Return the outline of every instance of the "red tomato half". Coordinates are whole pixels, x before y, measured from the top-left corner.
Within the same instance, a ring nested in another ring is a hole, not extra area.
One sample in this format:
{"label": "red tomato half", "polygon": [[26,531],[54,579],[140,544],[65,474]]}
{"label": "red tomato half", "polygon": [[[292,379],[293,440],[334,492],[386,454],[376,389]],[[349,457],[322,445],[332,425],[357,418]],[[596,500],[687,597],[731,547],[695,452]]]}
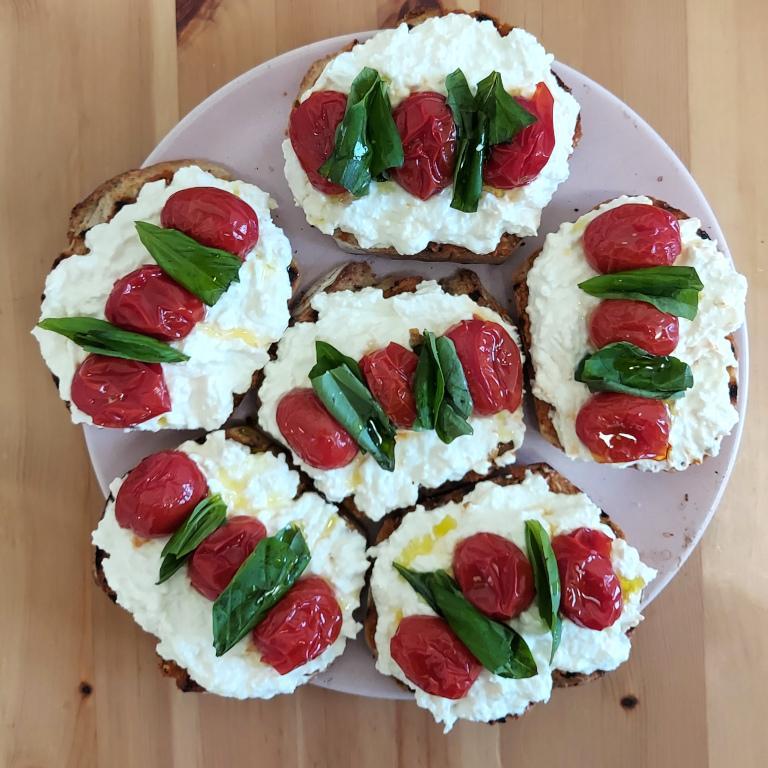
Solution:
{"label": "red tomato half", "polygon": [[195,462],[186,453],[179,451],[164,451],[146,457],[129,473],[119,489],[115,503],[115,513],[118,524],[145,538],[169,535],[175,532],[191,513],[197,504],[205,498],[208,492],[206,479]]}
{"label": "red tomato half", "polygon": [[97,426],[114,428],[127,428],[146,421],[170,410],[171,403],[161,365],[93,354],[88,356],[76,371],[71,384],[71,401],[80,410],[90,416]]}
{"label": "red tomato half", "polygon": [[623,605],[620,582],[614,571],[609,557],[611,542],[610,538],[601,532],[588,529],[579,529],[571,533],[554,537],[552,543],[558,566],[561,584],[561,613],[577,625],[599,631],[611,626],[620,617]]}
{"label": "red tomato half", "polygon": [[670,424],[668,410],[663,401],[648,399],[619,393],[603,392],[594,395],[584,404],[577,415],[575,427],[578,437],[592,453],[598,462],[619,463],[645,459],[663,460],[667,455]]}
{"label": "red tomato half", "polygon": [[449,699],[459,699],[465,695],[480,673],[482,666],[458,638],[442,618],[423,615],[416,615],[403,618],[390,642],[390,653],[407,678],[427,693]]}
{"label": "red tomato half", "polygon": [[511,189],[526,185],[536,178],[549,160],[555,145],[553,118],[554,99],[547,86],[542,82],[537,85],[535,93],[531,99],[517,97],[516,101],[538,119],[525,128],[510,141],[492,146],[484,172],[484,182],[493,187],[503,189]]}
{"label": "red tomato half", "polygon": [[586,227],[583,237],[583,245],[588,263],[599,272],[606,273],[650,267],[672,265],[681,251],[681,238],[678,220],[671,213],[654,205],[636,204],[626,204],[608,210],[593,219]]}
{"label": "red tomato half", "polygon": [[167,276],[160,267],[148,265],[139,268],[116,281],[106,303],[105,314],[108,321],[127,330],[149,335],[165,341],[177,340],[187,336],[204,315],[205,308],[201,300]]}
{"label": "red tomato half", "polygon": [[301,165],[313,187],[326,194],[340,194],[346,192],[345,188],[329,181],[319,174],[319,169],[332,153],[334,145],[336,130],[346,111],[347,98],[345,94],[334,91],[317,91],[292,109],[289,120],[289,139]]}
{"label": "red tomato half", "polygon": [[404,161],[402,167],[392,169],[391,176],[404,189],[424,201],[449,185],[453,176],[456,147],[456,127],[445,97],[435,92],[418,92],[412,94],[399,104],[392,114],[403,145]]}
{"label": "red tomato half", "polygon": [[474,413],[481,415],[492,415],[502,410],[515,411],[521,403],[523,386],[521,358],[518,347],[505,329],[497,323],[476,318],[462,321],[447,331],[445,335],[452,340],[466,376],[469,390],[473,400]]}
{"label": "red tomato half", "polygon": [[598,349],[614,342],[628,342],[656,355],[670,355],[676,347],[679,339],[679,325],[678,318],[659,310],[650,304],[641,301],[627,300],[605,300],[600,303],[589,318],[589,331],[591,341]]}
{"label": "red tomato half", "polygon": [[479,610],[495,619],[506,620],[516,617],[530,606],[534,597],[534,583],[531,565],[519,547],[511,541],[493,533],[478,533],[461,541],[454,551],[453,560],[454,575],[465,597]]}
{"label": "red tomato half", "polygon": [[212,533],[197,547],[188,563],[188,572],[192,586],[199,592],[210,600],[215,600],[229,584],[237,571],[267,533],[263,524],[256,518],[245,515],[229,517],[225,524]]}
{"label": "red tomato half", "polygon": [[392,341],[387,347],[365,355],[359,362],[364,377],[369,388],[393,423],[398,427],[411,428],[416,418],[416,407],[412,386],[418,358],[414,352]]}
{"label": "red tomato half", "polygon": [[337,639],[342,626],[342,613],[332,589],[322,578],[311,576],[298,581],[288,593],[270,611],[265,618],[252,632],[253,640],[261,655],[261,660],[274,668],[283,675],[317,657]]}
{"label": "red tomato half", "polygon": [[344,466],[351,462],[359,450],[350,434],[331,416],[312,388],[297,388],[284,395],[278,403],[276,417],[279,430],[289,446],[301,459],[311,466],[321,469],[332,469]]}
{"label": "red tomato half", "polygon": [[214,187],[195,187],[180,190],[169,197],[161,211],[161,226],[178,230],[200,243],[208,247],[221,249],[244,259],[246,254],[257,244],[259,233],[258,216],[250,205],[239,197],[227,191]]}

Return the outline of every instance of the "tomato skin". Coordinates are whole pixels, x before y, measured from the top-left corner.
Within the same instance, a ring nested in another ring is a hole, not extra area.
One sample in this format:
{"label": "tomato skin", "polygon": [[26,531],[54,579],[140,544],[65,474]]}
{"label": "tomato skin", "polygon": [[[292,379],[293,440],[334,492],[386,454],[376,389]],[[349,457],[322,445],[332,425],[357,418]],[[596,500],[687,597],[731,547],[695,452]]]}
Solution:
{"label": "tomato skin", "polygon": [[166,341],[172,341],[186,337],[204,316],[205,308],[202,301],[170,278],[157,266],[145,265],[116,281],[106,303],[105,316],[108,321],[124,329],[148,335]]}
{"label": "tomato skin", "polygon": [[258,243],[259,227],[257,214],[249,204],[239,197],[225,190],[214,187],[195,187],[180,190],[169,197],[161,211],[161,226],[178,230],[207,247],[222,249],[244,260],[246,254]]}
{"label": "tomato skin", "polygon": [[229,584],[239,568],[267,533],[265,526],[257,519],[251,516],[241,515],[228,518],[225,524],[209,535],[195,550],[188,562],[188,573],[192,586],[199,592],[210,600],[215,600]]}
{"label": "tomato skin", "polygon": [[393,118],[403,145],[404,161],[402,167],[391,169],[391,177],[404,189],[424,201],[451,184],[454,171],[457,135],[455,122],[444,96],[434,92],[418,92],[410,95],[393,110]]}
{"label": "tomato skin", "polygon": [[453,553],[453,572],[463,594],[478,610],[495,619],[506,620],[516,617],[531,605],[535,593],[532,567],[520,548],[511,541],[493,533],[477,533],[461,541]]}
{"label": "tomato skin", "polygon": [[588,223],[583,236],[583,245],[587,261],[598,272],[605,273],[651,267],[672,265],[682,250],[679,224],[675,216],[666,210],[653,205],[637,204],[625,204],[605,211]]}
{"label": "tomato skin", "polygon": [[614,624],[621,614],[623,606],[620,582],[614,571],[610,558],[611,539],[601,532],[582,528],[567,534],[557,536],[552,539],[552,545],[557,561],[561,584],[561,611],[566,617],[579,626],[600,631]]}
{"label": "tomato skin", "polygon": [[464,697],[480,673],[482,666],[452,631],[446,621],[436,616],[412,615],[402,619],[390,641],[390,653],[407,678],[417,686],[429,694],[455,700]]}
{"label": "tomato skin", "polygon": [[419,357],[412,351],[392,341],[388,346],[365,355],[359,362],[362,373],[371,392],[381,405],[388,416],[397,427],[410,428],[416,419],[416,406],[413,391],[413,380]]}
{"label": "tomato skin", "polygon": [[263,621],[253,630],[252,638],[261,655],[261,660],[274,668],[283,675],[317,657],[337,639],[342,625],[342,613],[332,589],[322,578],[311,576],[299,580],[283,598],[269,612]]}
{"label": "tomato skin", "polygon": [[596,308],[589,318],[589,332],[591,341],[598,349],[614,342],[628,342],[656,355],[670,355],[676,347],[679,339],[679,323],[677,317],[659,310],[652,305],[641,301],[627,300],[603,300]]}
{"label": "tomato skin", "polygon": [[278,427],[287,444],[304,461],[311,466],[320,469],[335,469],[349,464],[357,454],[358,448],[352,437],[334,418],[327,410],[312,388],[296,388],[285,394],[278,403],[276,416]]}
{"label": "tomato skin", "polygon": [[619,393],[601,392],[591,396],[577,414],[575,426],[577,435],[590,451],[598,462],[619,463],[645,459],[661,460],[667,456],[670,424],[668,410],[663,401],[648,399]]}
{"label": "tomato skin", "polygon": [[162,451],[145,458],[127,475],[118,492],[115,502],[115,516],[120,526],[131,530],[140,537],[147,538],[169,535],[175,532],[191,513],[197,504],[205,498],[208,492],[207,481],[196,463],[182,451]]}
{"label": "tomato skin", "polygon": [[523,386],[521,356],[517,345],[503,327],[494,322],[475,318],[462,321],[448,330],[444,335],[452,340],[466,376],[469,390],[473,400],[474,413],[480,415],[492,415],[506,409],[512,413],[520,406]]}
{"label": "tomato skin", "polygon": [[542,82],[537,85],[532,99],[516,97],[516,101],[529,112],[537,117],[536,121],[525,128],[510,141],[492,146],[484,172],[484,181],[490,186],[501,189],[510,189],[520,187],[529,183],[539,175],[549,159],[555,146],[555,138],[553,120],[554,99],[546,84]]}
{"label": "tomato skin", "polygon": [[345,113],[347,101],[346,95],[336,91],[317,91],[292,109],[289,120],[289,138],[294,151],[312,186],[319,191],[328,194],[341,194],[347,192],[343,186],[333,183],[320,175],[319,169],[332,153],[334,145],[336,130]]}
{"label": "tomato skin", "polygon": [[78,409],[90,416],[95,425],[112,428],[127,428],[146,421],[171,409],[171,402],[161,365],[92,354],[83,361],[75,372],[71,386],[71,401]]}

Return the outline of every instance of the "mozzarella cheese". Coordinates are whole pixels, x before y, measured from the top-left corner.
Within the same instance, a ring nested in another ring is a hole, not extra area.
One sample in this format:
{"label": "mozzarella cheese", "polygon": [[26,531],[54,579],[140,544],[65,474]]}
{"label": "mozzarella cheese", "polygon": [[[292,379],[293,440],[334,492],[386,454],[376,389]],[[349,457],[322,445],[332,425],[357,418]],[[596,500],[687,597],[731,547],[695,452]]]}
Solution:
{"label": "mozzarella cheese", "polygon": [[[611,529],[600,521],[600,510],[583,494],[553,494],[543,476],[528,471],[521,484],[501,486],[489,481],[481,482],[459,502],[451,502],[429,511],[419,505],[383,543],[369,549],[369,556],[376,557],[369,585],[378,615],[375,638],[378,655],[376,666],[381,673],[394,676],[414,690],[417,704],[429,710],[449,730],[457,719],[487,722],[524,712],[533,703],[549,700],[553,670],[587,673],[614,669],[628,658],[631,644],[625,633],[641,621],[640,604],[641,590],[657,573],[640,562],[637,551],[621,540],[617,540]],[[397,561],[416,571],[450,570],[454,548],[462,540],[478,532],[491,532],[509,539],[525,552],[525,520],[537,519],[552,537],[585,526],[601,531],[612,539],[611,562],[623,585],[624,606],[620,618],[609,628],[599,631],[582,628],[564,618],[561,642],[550,664],[551,638],[535,604],[508,623],[526,639],[536,661],[538,675],[522,680],[501,678],[484,668],[465,696],[455,701],[426,693],[409,681],[390,653],[390,642],[403,616],[435,614],[391,565]]]}
{"label": "mozzarella cheese", "polygon": [[[141,266],[154,263],[135,231],[134,222],[141,220],[160,225],[160,214],[167,199],[175,192],[189,187],[208,186],[224,189],[244,199],[258,215],[260,237],[256,246],[248,253],[235,281],[186,338],[170,344],[191,357],[187,362],[162,365],[171,401],[170,411],[135,426],[139,430],[219,428],[233,412],[233,396],[248,391],[253,373],[267,363],[269,346],[281,336],[289,321],[287,304],[292,292],[287,269],[291,262],[290,241],[272,221],[270,211],[275,203],[259,187],[240,181],[224,181],[194,165],[178,169],[170,183],[160,180],[143,185],[135,203],[123,206],[109,222],[95,226],[86,233],[87,254],[66,257],[47,277],[40,318],[84,315],[104,319],[105,304],[115,281]],[[69,401],[72,378],[88,353],[73,342],[55,333],[37,328],[33,330],[50,371],[58,378],[60,397]],[[90,417],[70,403],[71,419],[76,423],[93,423]]]}
{"label": "mozzarella cheese", "polygon": [[[709,455],[717,455],[723,437],[729,433],[738,421],[738,414],[730,401],[728,368],[737,370],[738,364],[727,336],[743,325],[745,313],[746,279],[735,271],[729,259],[717,249],[716,242],[699,236],[700,221],[694,217],[679,222],[683,249],[675,265],[695,267],[703,284],[696,318],[692,321],[679,318],[679,343],[673,355],[690,364],[695,384],[682,398],[669,402],[670,420],[669,453],[664,461],[645,460],[611,465],[618,467],[634,466],[651,471],[673,469],[682,470]],[[527,310],[531,325],[532,344],[530,351],[535,371],[532,394],[553,406],[552,420],[559,439],[568,457],[592,461],[592,456],[575,433],[575,419],[581,407],[590,396],[587,386],[574,380],[575,368],[584,355],[593,351],[588,336],[587,317],[601,301],[578,288],[578,283],[597,275],[586,260],[581,239],[587,224],[602,212],[628,203],[653,204],[649,198],[621,196],[582,216],[574,223],[564,223],[557,232],[548,235],[541,253],[528,274],[529,301]]]}
{"label": "mozzarella cheese", "polygon": [[211,492],[221,494],[230,515],[250,515],[259,518],[271,536],[290,522],[299,522],[312,556],[304,575],[317,575],[331,584],[344,618],[338,639],[316,658],[284,675],[262,662],[248,635],[219,659],[215,656],[212,634],[212,602],[192,588],[184,568],[161,585],[155,585],[167,537],[139,541],[131,531],[117,525],[114,499],[124,480],[118,477],[110,486],[111,496],[102,519],[93,535],[93,543],[109,555],[103,562],[104,574],[120,605],[132,613],[139,626],[158,637],[157,654],[186,668],[192,678],[210,692],[237,698],[270,698],[279,693],[289,693],[342,654],[347,640],[355,637],[361,627],[351,613],[357,608],[367,566],[364,539],[338,516],[336,508],[313,492],[298,495],[299,475],[289,468],[284,458],[267,453],[251,454],[247,447],[225,438],[223,430],[210,434],[203,445],[189,440],[178,448],[190,456],[205,475]]}
{"label": "mozzarella cheese", "polygon": [[355,77],[366,66],[376,69],[387,82],[393,107],[414,91],[433,91],[446,95],[445,76],[460,67],[474,92],[477,83],[493,71],[500,72],[506,91],[530,98],[539,82],[545,82],[554,98],[555,148],[547,164],[535,180],[521,188],[510,190],[484,190],[476,213],[464,213],[450,207],[452,188],[447,188],[426,201],[419,200],[392,181],[371,184],[368,194],[356,199],[325,194],[312,187],[288,139],[283,144],[286,177],[297,204],[304,209],[308,222],[329,235],[337,229],[354,234],[362,249],[392,247],[404,255],[419,253],[431,242],[457,244],[477,253],[493,252],[505,232],[529,237],[537,234],[541,211],[549,202],[558,186],[569,176],[568,159],[573,149],[573,138],[579,107],[574,98],[558,84],[551,70],[553,59],[530,33],[516,28],[502,38],[491,21],[477,21],[465,14],[449,14],[443,17],[430,19],[410,30],[405,22],[395,29],[380,31],[369,40],[335,57],[327,64],[314,85],[301,96],[301,101],[318,90],[334,90],[348,93]]}
{"label": "mozzarella cheese", "polygon": [[[281,397],[295,387],[311,387],[308,374],[315,362],[315,340],[324,340],[355,360],[394,341],[410,348],[410,330],[430,330],[439,336],[459,321],[478,316],[502,325],[519,346],[516,329],[491,310],[480,306],[466,295],[455,296],[445,292],[436,281],[422,281],[415,291],[385,298],[380,288],[314,294],[311,301],[318,314],[317,321],[296,324],[288,329],[278,345],[277,358],[266,365],[260,393],[259,422],[263,428],[278,440],[283,440],[276,419],[276,410]],[[494,464],[501,465],[515,460],[511,451],[498,456],[498,443],[512,442],[519,449],[524,435],[522,406],[513,413],[505,411],[489,417],[470,416],[473,435],[461,436],[446,446],[433,431],[397,430],[395,453],[396,469],[392,472],[384,471],[370,455],[359,453],[349,465],[333,470],[320,470],[310,466],[294,454],[294,460],[314,481],[317,488],[331,501],[339,501],[353,495],[356,507],[374,521],[392,510],[416,503],[420,486],[431,488],[462,477],[471,470],[485,475]]]}

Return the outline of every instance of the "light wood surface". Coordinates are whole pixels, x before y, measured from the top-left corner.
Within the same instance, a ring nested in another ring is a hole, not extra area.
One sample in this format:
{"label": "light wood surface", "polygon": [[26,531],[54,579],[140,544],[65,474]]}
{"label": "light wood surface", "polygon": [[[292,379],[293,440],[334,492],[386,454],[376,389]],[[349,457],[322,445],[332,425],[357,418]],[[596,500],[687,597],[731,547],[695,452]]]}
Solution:
{"label": "light wood surface", "polygon": [[[768,760],[768,736],[762,704],[768,679],[768,581],[764,564],[768,538],[766,450],[768,353],[764,332],[768,302],[767,261],[768,95],[768,5],[762,0],[586,0],[467,2],[532,31],[559,57],[611,89],[649,120],[691,168],[718,215],[739,267],[750,279],[752,395],[741,457],[717,515],[697,552],[656,602],[635,637],[633,657],[618,672],[585,688],[562,691],[521,721],[494,727],[460,724],[448,737],[415,705],[361,699],[307,687],[293,696],[262,703],[242,703],[180,693],[157,672],[152,640],[93,587],[89,571],[89,535],[102,504],[79,430],[71,426],[30,336],[46,271],[63,242],[68,208],[105,177],[139,163],[177,119],[218,86],[266,58],[316,39],[391,23],[401,6],[398,0],[225,0],[206,4],[178,36],[173,0],[4,0],[0,5],[0,337],[4,358],[0,383],[0,628],[0,765],[14,768],[61,766],[409,766],[539,766],[642,767],[763,766]],[[631,710],[620,702],[629,695],[638,699]],[[201,3],[178,2],[184,14]]]}

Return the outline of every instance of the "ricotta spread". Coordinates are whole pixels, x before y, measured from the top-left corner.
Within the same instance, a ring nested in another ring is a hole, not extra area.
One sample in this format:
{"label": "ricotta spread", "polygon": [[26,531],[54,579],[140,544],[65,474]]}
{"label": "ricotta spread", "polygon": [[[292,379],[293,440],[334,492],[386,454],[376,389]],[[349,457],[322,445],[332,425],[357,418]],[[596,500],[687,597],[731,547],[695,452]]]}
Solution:
{"label": "ricotta spread", "polygon": [[[367,551],[376,558],[369,584],[378,615],[375,640],[378,656],[375,667],[384,674],[392,675],[414,690],[417,704],[427,709],[449,730],[458,719],[488,722],[507,716],[521,714],[533,703],[549,700],[553,670],[587,673],[615,669],[629,657],[630,641],[625,633],[641,621],[640,602],[642,589],[657,573],[640,562],[637,551],[618,538],[608,526],[600,522],[600,509],[583,494],[559,494],[551,491],[544,477],[528,471],[522,484],[501,486],[489,481],[481,482],[459,502],[451,502],[429,511],[420,506],[407,515],[388,539]],[[435,615],[429,606],[393,568],[392,562],[400,562],[417,571],[450,570],[454,548],[462,540],[478,532],[491,532],[509,539],[525,552],[525,520],[537,519],[552,537],[584,526],[599,530],[612,538],[611,561],[622,586],[624,604],[620,618],[609,628],[599,631],[582,628],[564,618],[561,642],[550,665],[551,637],[541,619],[536,604],[508,623],[527,641],[537,665],[538,675],[520,680],[502,678],[484,669],[462,699],[452,700],[425,693],[409,681],[390,653],[390,641],[404,615]]]}
{"label": "ricotta spread", "polygon": [[[380,288],[314,294],[310,303],[319,315],[316,322],[299,323],[289,328],[279,342],[276,359],[266,365],[260,393],[259,423],[265,430],[278,440],[283,441],[276,419],[277,406],[283,395],[294,388],[311,386],[308,374],[315,362],[315,340],[324,340],[355,360],[394,341],[410,348],[410,330],[430,330],[439,336],[460,321],[476,316],[501,324],[519,346],[516,329],[491,310],[480,306],[468,296],[447,294],[436,281],[422,281],[413,292],[385,298]],[[294,460],[314,481],[317,488],[331,501],[340,501],[352,495],[358,509],[375,521],[392,510],[416,503],[420,486],[430,488],[461,478],[470,471],[486,474],[494,464],[501,465],[514,461],[512,451],[497,455],[498,443],[512,442],[516,450],[523,443],[524,429],[522,406],[513,413],[503,411],[492,416],[471,416],[469,420],[474,434],[461,436],[446,446],[433,431],[397,430],[395,453],[396,468],[392,473],[382,469],[370,455],[359,453],[350,464],[334,470],[320,470],[310,466],[294,454]]]}
{"label": "ricotta spread", "polygon": [[[253,373],[266,365],[270,345],[281,336],[289,321],[288,304],[292,291],[287,269],[291,262],[290,241],[271,220],[270,210],[274,205],[267,193],[243,181],[224,181],[194,165],[178,169],[170,183],[160,180],[144,184],[135,202],[122,207],[109,222],[96,225],[86,233],[87,254],[66,257],[47,277],[40,318],[84,315],[104,319],[105,304],[116,280],[145,264],[155,264],[135,232],[134,222],[140,220],[160,225],[160,215],[165,202],[175,192],[189,187],[208,186],[224,189],[242,198],[256,211],[259,222],[259,239],[239,270],[239,282],[234,282],[214,306],[206,308],[205,317],[186,338],[170,344],[191,357],[186,363],[161,364],[171,399],[171,410],[132,428],[141,430],[219,428],[234,410],[233,396],[248,391]],[[89,353],[59,334],[37,328],[33,330],[48,368],[58,379],[61,399],[70,400],[70,385],[77,369]],[[71,416],[74,423],[93,423],[90,417],[71,404]]]}
{"label": "ricotta spread", "polygon": [[168,537],[138,541],[131,531],[120,527],[116,521],[114,500],[125,478],[117,478],[110,486],[111,495],[103,517],[93,535],[93,543],[109,555],[103,562],[104,573],[121,606],[132,613],[139,626],[158,637],[157,654],[184,667],[195,681],[210,692],[234,698],[270,698],[279,693],[289,693],[342,654],[347,640],[355,637],[361,627],[351,614],[357,608],[367,566],[364,538],[347,526],[334,507],[312,492],[298,496],[299,475],[289,468],[284,458],[267,453],[251,454],[246,446],[225,438],[223,430],[210,434],[202,445],[190,440],[178,448],[190,456],[205,475],[211,492],[221,494],[230,515],[250,515],[259,518],[271,536],[290,522],[299,522],[312,556],[304,575],[318,575],[332,586],[344,617],[338,639],[319,656],[283,676],[262,661],[248,635],[219,659],[215,656],[211,627],[213,603],[191,587],[185,567],[161,585],[156,584],[162,549]]}
{"label": "ricotta spread", "polygon": [[[738,413],[730,401],[728,368],[737,370],[738,364],[727,336],[743,325],[745,313],[746,279],[734,270],[732,263],[717,247],[716,242],[699,236],[700,221],[694,217],[679,222],[683,249],[675,265],[695,267],[703,284],[697,315],[693,321],[679,318],[679,344],[672,354],[690,365],[695,385],[682,397],[669,402],[670,419],[669,452],[664,461],[647,460],[611,465],[618,467],[634,466],[651,471],[673,469],[682,470],[710,455],[718,455],[722,438],[730,432],[738,421]],[[575,419],[581,407],[590,396],[587,386],[573,379],[575,368],[584,355],[595,350],[589,342],[587,319],[600,300],[580,290],[577,284],[597,274],[587,262],[582,245],[582,236],[587,224],[602,212],[627,203],[652,204],[650,198],[623,196],[602,205],[571,223],[563,223],[558,231],[547,236],[544,246],[528,275],[529,301],[527,310],[531,325],[532,344],[530,351],[535,371],[532,394],[553,406],[552,420],[559,439],[568,457],[592,461],[592,456],[575,432]]]}
{"label": "ricotta spread", "polygon": [[505,89],[513,95],[531,96],[539,82],[545,82],[554,99],[555,146],[552,155],[538,177],[529,184],[513,190],[484,189],[476,213],[465,213],[451,208],[452,187],[423,202],[392,181],[371,184],[367,195],[354,199],[347,195],[326,195],[312,187],[288,139],[284,141],[285,174],[297,205],[304,209],[308,222],[330,236],[337,228],[354,235],[363,249],[390,247],[405,255],[419,253],[432,241],[463,246],[476,253],[493,252],[505,232],[527,237],[537,234],[542,209],[548,204],[558,186],[569,176],[568,159],[573,149],[573,138],[579,107],[575,99],[559,85],[551,70],[553,58],[529,32],[515,28],[502,38],[491,21],[477,21],[465,14],[449,14],[443,17],[430,19],[409,30],[407,24],[382,32],[330,60],[314,85],[301,96],[301,101],[318,90],[334,90],[348,93],[355,77],[366,66],[376,69],[387,82],[393,108],[414,91],[433,91],[446,95],[445,76],[461,67],[473,92],[477,83],[493,71],[500,72]]}

